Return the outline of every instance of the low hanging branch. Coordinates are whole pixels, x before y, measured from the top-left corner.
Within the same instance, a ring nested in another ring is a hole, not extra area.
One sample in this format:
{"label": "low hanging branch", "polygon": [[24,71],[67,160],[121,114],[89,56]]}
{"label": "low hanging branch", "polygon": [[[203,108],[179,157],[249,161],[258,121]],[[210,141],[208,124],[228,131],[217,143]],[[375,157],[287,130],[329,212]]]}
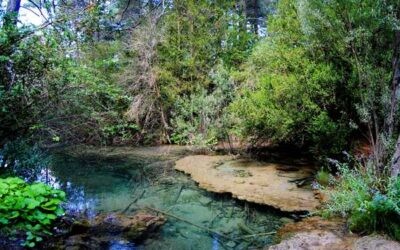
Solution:
{"label": "low hanging branch", "polygon": [[[25,33],[16,39],[14,42],[18,42],[36,33],[37,32],[42,30],[46,28],[51,25],[52,25],[69,21],[82,15],[86,12],[94,8],[95,6],[94,4],[90,4],[82,10],[74,14],[70,15],[67,17],[57,19],[53,21],[49,20],[40,25],[36,28],[29,31]],[[149,12],[149,14],[153,12],[157,9],[162,6],[163,10],[160,16],[160,17],[163,15],[165,6],[164,5],[164,1],[161,2],[161,3],[153,7]],[[129,28],[129,30],[133,30],[134,29],[141,24],[142,24],[143,18],[140,18],[133,26]],[[0,47],[0,52],[1,50],[1,45]]]}

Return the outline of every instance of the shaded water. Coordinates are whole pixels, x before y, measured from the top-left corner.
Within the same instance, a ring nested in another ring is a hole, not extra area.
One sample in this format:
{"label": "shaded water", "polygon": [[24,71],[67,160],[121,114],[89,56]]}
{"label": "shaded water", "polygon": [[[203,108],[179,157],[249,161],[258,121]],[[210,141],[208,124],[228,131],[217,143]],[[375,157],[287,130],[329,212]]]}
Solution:
{"label": "shaded water", "polygon": [[97,149],[93,148],[88,150],[76,150],[72,153],[59,153],[55,155],[49,170],[42,172],[42,180],[66,191],[68,198],[66,206],[68,212],[74,214],[84,214],[89,217],[101,212],[122,212],[133,213],[143,207],[152,207],[162,210],[196,224],[228,235],[231,239],[220,238],[190,224],[168,217],[167,223],[161,227],[160,231],[138,245],[130,243],[116,241],[110,243],[109,249],[242,249],[261,248],[272,243],[273,235],[261,236],[249,236],[249,234],[260,234],[276,230],[280,225],[280,215],[264,207],[251,204],[233,199],[228,195],[218,195],[207,192],[201,189],[187,176],[173,170],[173,162],[185,151],[178,148],[167,149],[163,148],[107,148]]}

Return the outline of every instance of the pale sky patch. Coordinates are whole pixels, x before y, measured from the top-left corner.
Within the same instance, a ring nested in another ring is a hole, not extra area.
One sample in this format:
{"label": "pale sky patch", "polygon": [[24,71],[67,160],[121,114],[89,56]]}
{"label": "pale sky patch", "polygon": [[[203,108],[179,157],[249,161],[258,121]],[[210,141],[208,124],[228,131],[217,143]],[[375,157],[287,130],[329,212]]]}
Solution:
{"label": "pale sky patch", "polygon": [[[29,10],[24,7],[25,6],[27,5],[28,1],[26,0],[22,0],[21,2],[21,6],[19,19],[22,24],[29,25],[33,25],[38,26],[44,23],[45,21],[45,19],[44,18],[40,16],[40,14],[36,8],[31,8],[32,11]],[[37,13],[39,15],[34,14],[33,12]]]}

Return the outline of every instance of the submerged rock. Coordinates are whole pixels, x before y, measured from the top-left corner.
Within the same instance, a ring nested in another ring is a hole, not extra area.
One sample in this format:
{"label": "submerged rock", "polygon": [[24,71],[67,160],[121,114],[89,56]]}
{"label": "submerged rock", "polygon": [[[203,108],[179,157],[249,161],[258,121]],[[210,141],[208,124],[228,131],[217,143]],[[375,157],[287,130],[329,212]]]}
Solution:
{"label": "submerged rock", "polygon": [[311,178],[313,169],[309,167],[302,167],[295,171],[282,171],[281,164],[264,163],[240,159],[235,159],[229,156],[216,156],[197,155],[185,157],[177,161],[174,168],[189,174],[198,183],[200,187],[212,192],[221,193],[230,193],[236,198],[260,204],[268,205],[287,212],[314,211],[320,204],[318,200],[311,189],[301,188],[297,186],[294,180]]}
{"label": "submerged rock", "polygon": [[126,247],[144,239],[150,234],[157,230],[159,227],[165,223],[166,219],[161,216],[157,216],[142,212],[140,212],[132,216],[128,216],[123,214],[100,214],[90,220],[85,219],[76,221],[72,223],[68,236],[59,237],[58,241],[49,244],[46,248],[53,249],[99,249],[108,248],[113,245],[117,244]]}

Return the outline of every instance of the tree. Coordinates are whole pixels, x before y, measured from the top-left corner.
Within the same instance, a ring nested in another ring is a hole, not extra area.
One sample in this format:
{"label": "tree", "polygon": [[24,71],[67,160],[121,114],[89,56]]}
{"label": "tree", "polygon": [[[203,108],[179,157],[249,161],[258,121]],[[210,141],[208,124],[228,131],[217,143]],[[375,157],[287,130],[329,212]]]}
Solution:
{"label": "tree", "polygon": [[170,142],[169,135],[169,127],[165,108],[161,93],[161,83],[159,79],[157,64],[157,48],[164,37],[163,30],[158,29],[157,24],[161,16],[153,14],[147,17],[146,23],[139,27],[133,32],[131,41],[128,50],[135,52],[135,57],[130,61],[122,80],[125,82],[134,95],[134,99],[127,112],[128,118],[140,126],[142,130],[142,134],[146,134],[148,130],[152,133],[159,129],[161,142]]}
{"label": "tree", "polygon": [[[155,13],[159,13],[160,17],[155,20],[151,12],[147,21],[133,32],[130,49],[133,53],[132,63],[123,79],[130,79],[129,84],[135,97],[128,114],[141,125],[142,131],[146,131],[148,135],[160,134],[160,142],[168,142],[170,133],[174,133],[175,129],[170,122],[180,115],[177,107],[182,98],[193,95],[211,93],[216,87],[210,76],[214,67],[222,61],[223,65],[229,69],[237,68],[249,53],[255,38],[243,25],[244,19],[237,7],[235,1],[184,1],[178,0],[168,4],[165,9],[160,6]],[[198,119],[198,114],[193,114],[186,122],[190,124]]]}

